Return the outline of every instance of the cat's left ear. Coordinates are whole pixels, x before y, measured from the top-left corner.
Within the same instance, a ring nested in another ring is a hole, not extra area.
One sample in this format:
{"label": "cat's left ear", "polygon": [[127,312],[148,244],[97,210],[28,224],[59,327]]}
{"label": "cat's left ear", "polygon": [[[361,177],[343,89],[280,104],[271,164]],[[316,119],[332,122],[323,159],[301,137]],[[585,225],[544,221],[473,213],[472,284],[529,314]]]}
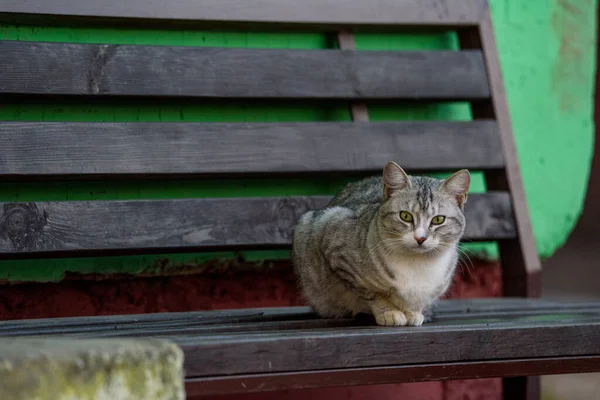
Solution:
{"label": "cat's left ear", "polygon": [[469,189],[470,185],[470,173],[466,168],[455,173],[444,181],[440,187],[440,190],[444,191],[449,194],[456,198],[456,199],[460,208],[466,203]]}

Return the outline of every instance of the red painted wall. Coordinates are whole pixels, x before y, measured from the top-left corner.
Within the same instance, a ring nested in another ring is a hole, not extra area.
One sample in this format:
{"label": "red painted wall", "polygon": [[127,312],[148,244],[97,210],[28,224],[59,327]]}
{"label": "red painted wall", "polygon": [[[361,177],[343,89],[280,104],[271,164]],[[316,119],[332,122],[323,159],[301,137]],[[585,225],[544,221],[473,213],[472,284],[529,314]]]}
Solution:
{"label": "red painted wall", "polygon": [[[68,279],[60,283],[38,284],[25,284],[0,286],[0,320],[55,317],[186,311],[252,307],[302,305],[302,300],[296,289],[294,276],[288,264],[280,263],[271,268],[260,270],[233,271],[226,273],[147,278],[113,279],[94,280]],[[495,400],[501,398],[501,382],[496,379],[436,382],[291,391],[249,395],[205,398],[226,400],[301,400],[312,399],[345,400],[354,399],[401,400]],[[472,268],[460,270],[447,297],[485,297],[501,295],[501,271],[497,264],[475,260]]]}

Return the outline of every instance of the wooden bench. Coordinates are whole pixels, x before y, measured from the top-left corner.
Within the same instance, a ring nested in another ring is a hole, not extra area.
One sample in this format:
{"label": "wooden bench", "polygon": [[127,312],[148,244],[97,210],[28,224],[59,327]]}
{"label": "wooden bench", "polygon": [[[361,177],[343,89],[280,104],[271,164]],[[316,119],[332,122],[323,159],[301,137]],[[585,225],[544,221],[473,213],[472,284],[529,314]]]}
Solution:
{"label": "wooden bench", "polygon": [[[104,0],[33,2],[8,0],[0,4],[1,21],[67,24],[192,27],[251,30],[289,29],[329,32],[337,36],[341,50],[304,50],[173,47],[0,41],[0,95],[19,96],[23,101],[39,98],[170,98],[193,102],[215,99],[346,102],[351,105],[353,122],[277,123],[150,123],[0,122],[0,178],[4,180],[196,177],[251,177],[377,174],[388,160],[396,160],[409,171],[445,171],[467,168],[484,172],[488,193],[471,195],[466,208],[468,241],[498,241],[502,264],[504,299],[444,301],[436,308],[432,322],[418,328],[384,328],[359,320],[320,320],[306,308],[259,309],[12,321],[0,323],[0,336],[61,335],[74,338],[159,337],[174,340],[184,351],[188,394],[216,394],[330,386],[504,376],[504,397],[512,400],[539,398],[539,381],[532,375],[600,371],[600,303],[557,303],[530,298],[540,294],[540,266],[529,220],[487,2],[482,0],[383,0],[359,1],[203,0],[171,2],[132,0],[121,3]],[[290,247],[294,223],[304,211],[326,205],[330,197],[298,196],[263,198],[213,198],[174,200],[28,202],[0,204],[0,259],[28,259]],[[398,31],[407,30],[458,31],[461,51],[355,51],[352,31]],[[469,101],[474,121],[406,121],[369,123],[366,102]]]}

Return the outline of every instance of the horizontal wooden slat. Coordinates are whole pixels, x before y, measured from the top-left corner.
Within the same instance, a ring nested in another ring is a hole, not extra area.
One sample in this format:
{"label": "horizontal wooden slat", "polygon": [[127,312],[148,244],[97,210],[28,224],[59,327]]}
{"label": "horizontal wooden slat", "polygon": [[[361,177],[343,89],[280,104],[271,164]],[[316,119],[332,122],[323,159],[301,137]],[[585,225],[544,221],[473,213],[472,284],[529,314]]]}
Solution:
{"label": "horizontal wooden slat", "polygon": [[499,139],[495,121],[481,121],[472,122],[428,121],[365,123],[238,123],[232,124],[210,123],[59,123],[37,122],[0,122],[0,177],[20,180],[46,176],[125,175],[146,174],[227,174],[341,172],[380,172],[388,160],[396,160],[409,170],[493,169],[503,167],[503,155],[498,151]]}
{"label": "horizontal wooden slat", "polygon": [[573,374],[591,372],[600,372],[600,356],[572,356],[568,357],[551,357],[510,360],[478,361],[468,362],[460,361],[452,363],[421,363],[412,365],[358,368],[349,368],[330,370],[320,370],[304,372],[272,373],[200,378],[188,378],[185,383],[186,393],[188,397],[275,391],[355,385],[372,385],[465,379],[474,379],[561,374]]}
{"label": "horizontal wooden slat", "polygon": [[176,96],[210,98],[261,98],[336,99],[479,99],[490,97],[482,54],[478,50],[412,52],[318,50],[293,50],[114,45],[105,45],[1,41],[0,46],[0,92],[18,94],[161,96]]}
{"label": "horizontal wooden slat", "polygon": [[[38,335],[71,333],[100,332],[117,329],[122,332],[152,326],[154,330],[168,328],[211,327],[218,331],[224,326],[244,326],[249,324],[279,322],[310,321],[318,318],[309,307],[271,307],[261,308],[205,311],[98,316],[71,317],[6,321],[0,322],[0,336]],[[434,307],[433,318],[437,320],[454,317],[471,318],[494,318],[498,316],[517,315],[523,317],[552,314],[558,312],[562,314],[600,313],[600,302],[584,301],[557,301],[521,298],[479,298],[475,299],[463,299],[441,300]]]}
{"label": "horizontal wooden slat", "polygon": [[[186,355],[186,373],[190,377],[327,369],[465,361],[532,358],[543,357],[600,355],[600,317],[592,318],[586,315],[578,317],[564,317],[553,315],[543,322],[520,321],[511,319],[495,323],[456,320],[456,324],[430,324],[417,329],[394,329],[374,327],[318,329],[295,332],[289,334],[278,332],[259,334],[240,333],[215,336],[210,339],[204,336],[185,335],[169,337],[182,347]],[[399,347],[403,351],[388,351]]]}
{"label": "horizontal wooden slat", "polygon": [[[186,375],[190,378],[245,374],[257,374],[376,367],[422,365],[428,363],[459,363],[541,359],[549,357],[584,357],[600,355],[600,304],[539,302],[514,299],[444,301],[435,313],[435,321],[418,328],[385,328],[348,320],[320,320],[310,315],[302,321],[306,309],[224,311],[145,315],[141,316],[113,316],[0,322],[0,334],[7,336],[66,335],[72,337],[142,336],[167,338],[179,344],[186,354]],[[269,325],[277,325],[279,329],[269,329]],[[403,351],[388,351],[399,347]],[[517,310],[520,301],[523,309]]]}
{"label": "horizontal wooden slat", "polygon": [[[71,254],[76,255],[103,253],[126,254],[143,250],[148,252],[189,251],[228,248],[254,248],[290,246],[293,228],[300,215],[310,209],[320,208],[328,203],[330,197],[289,197],[285,198],[252,198],[168,200],[48,202],[32,203],[0,203],[0,257],[7,258],[18,256],[28,257]],[[466,212],[468,223],[466,237],[472,240],[489,240],[513,237],[515,231],[508,193],[499,192],[470,196]]]}
{"label": "horizontal wooden slat", "polygon": [[[590,355],[600,354],[600,315],[593,318],[587,315],[565,316],[554,314],[535,322],[510,318],[497,322],[458,319],[452,323],[432,323],[417,329],[405,329],[397,330],[374,327],[337,328],[283,332],[220,334],[211,337],[204,335],[178,335],[170,337],[185,349],[188,362],[187,372],[192,376],[209,376],[225,374],[276,372],[330,368],[344,368],[417,363],[504,359],[509,358]],[[402,348],[403,352],[390,352],[389,348]],[[206,360],[213,360],[212,366]]]}
{"label": "horizontal wooden slat", "polygon": [[333,1],[307,0],[302,2],[274,0],[181,0],[171,3],[158,0],[129,0],[125,2],[115,2],[111,0],[54,0],[50,2],[42,2],[34,0],[3,0],[0,4],[0,14],[5,13],[5,17],[15,17],[19,14],[30,14],[50,16],[69,15],[83,17],[90,17],[148,19],[163,21],[194,21],[202,24],[217,23],[231,28],[232,22],[254,23],[262,26],[274,23],[289,25],[309,25],[313,27],[329,30],[336,27],[361,26],[375,26],[422,25],[441,26],[449,28],[475,25],[487,9],[487,0],[374,0],[367,2],[359,2],[352,0],[337,0]]}
{"label": "horizontal wooden slat", "polygon": [[[0,336],[47,335],[67,335],[74,338],[92,335],[96,337],[138,337],[147,336],[150,331],[154,335],[181,335],[186,334],[201,335],[212,335],[239,332],[261,332],[292,331],[321,328],[351,327],[373,325],[373,318],[363,317],[356,320],[344,319],[332,320],[320,319],[307,307],[288,308],[235,310],[223,311],[166,313],[96,317],[57,318],[53,319],[3,322],[0,326]],[[502,299],[492,299],[487,305],[485,300],[468,300],[470,311],[452,301],[442,301],[441,307],[437,307],[433,314],[433,320],[439,324],[453,324],[456,319],[485,321],[486,323],[502,321],[508,318],[529,318],[534,321],[553,313],[564,315],[585,315],[594,316],[600,314],[600,302],[590,304],[579,302],[573,304],[550,302],[528,303],[524,301],[518,301],[513,304]]]}

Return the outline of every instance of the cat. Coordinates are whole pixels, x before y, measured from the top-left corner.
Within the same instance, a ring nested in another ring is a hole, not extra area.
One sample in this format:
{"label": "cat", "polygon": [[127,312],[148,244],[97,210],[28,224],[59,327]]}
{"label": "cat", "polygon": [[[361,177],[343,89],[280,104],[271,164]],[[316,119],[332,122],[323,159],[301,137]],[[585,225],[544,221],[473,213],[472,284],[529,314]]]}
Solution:
{"label": "cat", "polygon": [[465,231],[464,209],[470,184],[469,170],[461,170],[444,180],[421,176],[408,176],[397,163],[389,161],[383,170],[383,174],[346,185],[325,208],[306,212],[300,219],[294,230],[292,259],[302,292],[309,305],[322,317],[331,318],[354,317],[359,314],[372,314],[377,324],[383,326],[420,326],[425,320],[424,314],[446,292],[451,282],[459,257],[458,244]]}

